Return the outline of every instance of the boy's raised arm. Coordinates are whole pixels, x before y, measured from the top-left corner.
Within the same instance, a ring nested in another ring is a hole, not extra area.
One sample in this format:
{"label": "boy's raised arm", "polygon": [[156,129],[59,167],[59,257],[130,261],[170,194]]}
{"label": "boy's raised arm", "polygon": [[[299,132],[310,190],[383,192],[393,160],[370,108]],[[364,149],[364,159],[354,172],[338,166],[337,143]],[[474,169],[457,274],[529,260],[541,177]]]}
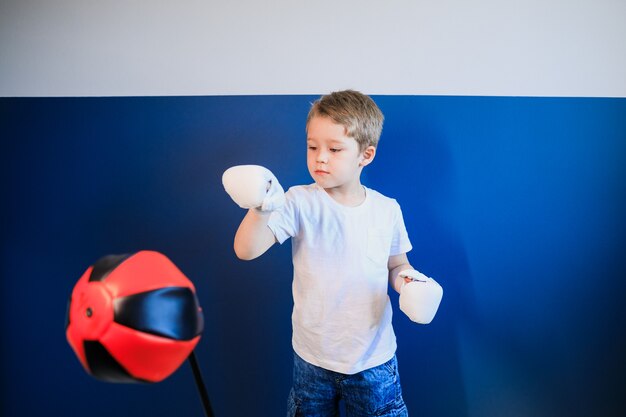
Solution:
{"label": "boy's raised arm", "polygon": [[256,165],[239,165],[227,169],[222,176],[222,182],[227,193],[240,207],[249,209],[238,229],[234,241],[234,249],[236,254],[240,259],[251,260],[261,255],[269,249],[277,240],[267,225],[271,212],[283,206],[285,202],[284,190],[274,175],[266,168]]}
{"label": "boy's raised arm", "polygon": [[254,209],[250,209],[242,221],[236,233],[234,240],[234,249],[237,257],[243,260],[251,260],[256,258],[264,253],[276,242],[276,238],[267,225],[271,212],[264,212]]}

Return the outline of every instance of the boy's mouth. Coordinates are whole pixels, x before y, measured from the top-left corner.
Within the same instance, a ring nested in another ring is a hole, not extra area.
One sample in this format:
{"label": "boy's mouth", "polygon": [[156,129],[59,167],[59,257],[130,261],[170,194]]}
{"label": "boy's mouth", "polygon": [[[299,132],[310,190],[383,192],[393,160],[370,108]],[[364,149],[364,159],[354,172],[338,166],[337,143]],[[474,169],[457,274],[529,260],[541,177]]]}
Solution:
{"label": "boy's mouth", "polygon": [[317,175],[325,175],[329,174],[329,172],[322,170],[316,170],[313,172]]}

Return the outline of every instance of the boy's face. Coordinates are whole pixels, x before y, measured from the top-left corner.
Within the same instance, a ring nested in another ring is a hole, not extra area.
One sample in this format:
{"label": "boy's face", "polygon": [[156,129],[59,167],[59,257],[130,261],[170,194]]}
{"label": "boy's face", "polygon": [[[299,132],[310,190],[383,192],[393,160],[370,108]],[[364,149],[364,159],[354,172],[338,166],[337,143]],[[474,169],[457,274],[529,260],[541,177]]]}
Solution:
{"label": "boy's face", "polygon": [[309,120],[307,128],[307,165],[310,174],[317,184],[325,189],[336,188],[348,188],[353,185],[360,186],[360,174],[363,167],[371,162],[375,153],[375,149],[372,145],[363,151],[359,151],[359,146],[355,139],[346,135],[346,130],[343,125],[335,123],[330,117],[316,116]]}

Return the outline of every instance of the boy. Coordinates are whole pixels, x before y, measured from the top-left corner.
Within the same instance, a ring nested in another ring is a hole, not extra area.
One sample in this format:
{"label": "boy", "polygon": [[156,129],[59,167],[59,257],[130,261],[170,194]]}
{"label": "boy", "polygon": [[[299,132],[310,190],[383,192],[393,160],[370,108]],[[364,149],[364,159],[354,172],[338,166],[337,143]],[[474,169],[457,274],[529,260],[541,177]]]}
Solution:
{"label": "boy", "polygon": [[[347,90],[323,96],[313,104],[307,118],[307,165],[314,184],[292,187],[286,194],[271,172],[260,166],[241,166],[231,168],[224,173],[223,182],[227,191],[239,205],[250,209],[242,221],[235,235],[234,248],[238,258],[249,260],[260,256],[274,244],[292,237],[292,251],[294,270],[293,289],[294,305],[293,316],[294,379],[289,398],[289,416],[337,416],[339,399],[344,399],[347,415],[408,416],[402,396],[395,354],[396,341],[391,321],[392,311],[387,289],[389,285],[401,294],[401,307],[412,319],[426,323],[433,319],[433,293],[438,308],[438,285],[412,268],[406,256],[411,247],[400,208],[396,201],[361,185],[360,178],[361,171],[375,159],[384,116],[371,98],[358,92]],[[419,289],[403,303],[403,287],[410,288],[413,278],[420,281]],[[426,288],[426,303],[422,300]]]}

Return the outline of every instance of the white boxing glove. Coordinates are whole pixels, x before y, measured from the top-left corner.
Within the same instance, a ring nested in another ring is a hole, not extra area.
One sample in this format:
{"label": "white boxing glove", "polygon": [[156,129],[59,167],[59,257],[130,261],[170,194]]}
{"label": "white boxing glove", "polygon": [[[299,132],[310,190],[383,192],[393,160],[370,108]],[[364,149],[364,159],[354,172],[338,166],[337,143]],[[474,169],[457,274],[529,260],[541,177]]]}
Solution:
{"label": "white boxing glove", "polygon": [[226,191],[233,200],[242,208],[251,208],[258,209],[262,211],[273,211],[283,206],[285,202],[284,190],[272,172],[266,168],[256,165],[240,165],[231,167],[224,172],[222,178],[222,182]]}
{"label": "white boxing glove", "polygon": [[403,278],[408,277],[413,280],[410,282],[403,282],[401,287],[399,299],[400,308],[412,321],[422,324],[429,324],[433,319],[437,311],[443,296],[443,289],[434,279],[430,278],[419,272],[411,269],[412,270],[403,270],[398,275]]}

